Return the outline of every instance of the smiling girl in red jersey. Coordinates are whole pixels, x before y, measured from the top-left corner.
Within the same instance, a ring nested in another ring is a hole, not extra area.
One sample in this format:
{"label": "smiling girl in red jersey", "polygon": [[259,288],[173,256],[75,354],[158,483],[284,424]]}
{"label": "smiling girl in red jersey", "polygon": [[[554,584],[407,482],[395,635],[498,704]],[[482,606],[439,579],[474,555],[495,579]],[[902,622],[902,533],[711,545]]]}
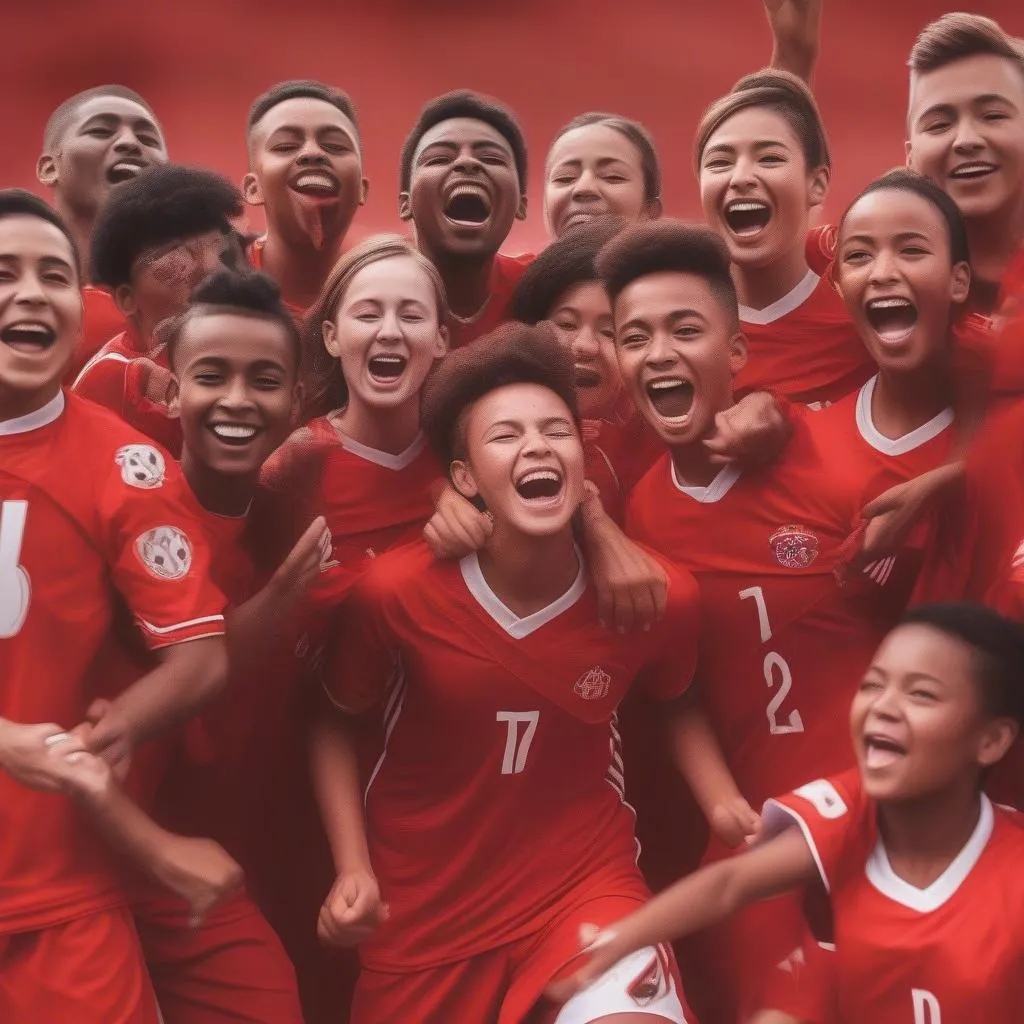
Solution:
{"label": "smiling girl in red jersey", "polygon": [[749,343],[749,359],[737,382],[737,392],[772,389],[797,402],[827,404],[852,392],[871,375],[871,366],[859,338],[830,280],[810,269],[804,252],[810,212],[825,201],[832,168],[824,128],[812,95],[801,81],[783,71],[767,70],[747,76],[707,110],[697,132],[696,155],[702,203],[707,222],[728,244],[740,306],[741,325]]}

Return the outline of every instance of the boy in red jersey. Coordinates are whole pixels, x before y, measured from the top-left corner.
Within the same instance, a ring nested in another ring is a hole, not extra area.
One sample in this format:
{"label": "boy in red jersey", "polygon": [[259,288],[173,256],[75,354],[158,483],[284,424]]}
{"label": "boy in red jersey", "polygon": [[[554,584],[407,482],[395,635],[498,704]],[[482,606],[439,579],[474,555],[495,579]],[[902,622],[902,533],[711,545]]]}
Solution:
{"label": "boy in red jersey", "polygon": [[[756,824],[750,808],[808,772],[840,770],[852,755],[832,712],[847,698],[871,650],[901,611],[912,586],[914,559],[873,566],[869,575],[850,574],[840,587],[835,580],[865,497],[944,461],[951,442],[948,368],[949,326],[953,301],[965,298],[969,277],[960,223],[948,198],[908,173],[907,182],[884,181],[853,206],[844,225],[872,255],[843,276],[848,302],[881,372],[854,396],[799,421],[789,446],[775,465],[754,473],[712,466],[701,440],[717,411],[731,402],[731,381],[745,354],[729,300],[725,258],[707,231],[667,223],[623,233],[600,253],[598,265],[613,297],[620,368],[640,410],[671,450],[633,490],[627,515],[627,533],[694,572],[700,582],[706,615],[700,673],[703,712],[692,707],[677,722],[678,745],[689,785],[719,837],[706,856],[719,859]],[[727,992],[752,1011],[765,973],[800,940],[799,906],[760,907],[731,926],[728,935],[710,936],[687,959],[713,978],[722,1020],[731,1018]],[[904,231],[932,250],[926,259],[900,262]],[[646,803],[664,790],[655,784],[654,793],[636,793],[642,822]],[[912,327],[887,322],[896,301]],[[712,731],[723,748],[725,763],[710,753]],[[823,664],[844,666],[823,677]],[[686,258],[686,245],[704,257]],[[918,185],[929,198],[909,191]]]}
{"label": "boy in red jersey", "polygon": [[[81,310],[76,247],[57,216],[41,201],[23,192],[0,193],[0,497],[0,637],[0,751],[4,856],[0,865],[2,896],[0,1009],[5,1020],[153,1021],[156,1014],[136,936],[111,864],[68,800],[25,788],[57,789],[50,745],[58,756],[64,729],[75,727],[91,751],[116,763],[161,729],[191,713],[220,687],[225,673],[223,599],[207,580],[208,553],[186,501],[184,482],[163,454],[111,415],[61,390],[61,376],[80,334]],[[96,658],[108,640],[119,599],[125,600],[147,646],[157,653],[159,663],[84,722],[96,697],[110,696]]]}
{"label": "boy in red jersey", "polygon": [[[39,182],[53,190],[55,206],[76,241],[79,252],[88,254],[94,222],[112,186],[130,179],[147,167],[168,162],[167,152],[160,125],[150,106],[136,92],[119,85],[104,85],[80,92],[61,103],[48,120],[36,172]],[[66,382],[71,383],[88,360],[111,338],[125,329],[124,319],[107,290],[89,284],[88,268],[83,268],[86,282],[83,286],[84,308],[82,338],[67,369]]]}
{"label": "boy in red jersey", "polygon": [[698,128],[695,155],[706,222],[719,233],[728,246],[740,307],[740,320],[748,347],[748,358],[735,383],[736,393],[773,388],[793,401],[819,405],[832,403],[859,387],[872,373],[871,361],[846,310],[829,277],[821,277],[809,267],[804,250],[810,212],[824,203],[832,170],[825,130],[814,100],[804,83],[783,71],[767,70],[743,77],[730,92],[709,107]]}
{"label": "boy in red jersey", "polygon": [[246,204],[264,209],[267,232],[249,246],[250,263],[278,281],[288,307],[300,318],[313,303],[329,273],[343,251],[354,215],[367,198],[368,182],[363,173],[360,135],[355,108],[347,94],[320,82],[299,80],[280,82],[255,99],[246,122],[250,170],[241,185]]}
{"label": "boy in red jersey", "polygon": [[241,196],[227,180],[211,172],[178,166],[166,166],[149,169],[118,188],[106,202],[97,221],[92,238],[92,265],[95,279],[109,288],[127,321],[128,329],[108,342],[85,367],[73,385],[77,393],[114,411],[121,418],[177,455],[181,448],[181,427],[169,413],[166,399],[167,359],[153,333],[160,322],[185,310],[193,288],[220,265],[231,231],[230,219],[241,214]]}
{"label": "boy in red jersey", "polygon": [[[373,706],[387,694],[386,748],[371,776],[365,826],[347,719],[335,713],[323,720],[315,755],[317,784],[339,875],[320,917],[321,934],[330,942],[361,942],[362,970],[353,1007],[353,1021],[556,1020],[635,1022],[685,1020],[666,954],[654,948],[612,970],[587,1000],[565,1011],[538,1006],[544,986],[577,950],[579,921],[647,898],[637,866],[632,814],[622,802],[622,767],[616,743],[615,709],[633,681],[664,701],[685,690],[695,657],[696,597],[692,579],[671,569],[667,614],[649,633],[626,638],[599,627],[595,595],[572,533],[572,518],[583,496],[583,469],[571,360],[544,328],[517,325],[446,358],[424,393],[424,427],[462,494],[483,503],[494,516],[494,533],[485,549],[458,562],[437,563],[424,545],[406,547],[377,559],[341,609],[336,655],[325,672],[327,693],[349,714]],[[395,689],[387,690],[398,657],[404,670]]]}
{"label": "boy in red jersey", "polygon": [[831,1004],[803,1017],[808,1021],[936,1024],[940,1021],[1015,1021],[1024,995],[1024,884],[1019,868],[1024,851],[1024,824],[1019,813],[992,804],[981,790],[983,777],[1008,752],[1024,721],[1024,697],[1019,669],[1024,650],[1021,626],[975,605],[935,605],[915,609],[884,639],[863,677],[849,716],[858,769],[807,784],[766,804],[764,840],[755,849],[685,878],[632,916],[598,935],[590,947],[591,960],[559,994],[572,993],[630,950],[706,927],[752,902],[803,884],[820,882],[828,892],[836,925]]}
{"label": "boy in red jersey", "polygon": [[526,217],[527,151],[522,131],[513,113],[495,101],[470,91],[445,94],[426,104],[401,151],[399,211],[402,220],[413,222],[417,247],[439,268],[449,300],[451,347],[455,349],[485,334],[508,318],[512,292],[530,257],[510,257],[499,252],[515,221]]}

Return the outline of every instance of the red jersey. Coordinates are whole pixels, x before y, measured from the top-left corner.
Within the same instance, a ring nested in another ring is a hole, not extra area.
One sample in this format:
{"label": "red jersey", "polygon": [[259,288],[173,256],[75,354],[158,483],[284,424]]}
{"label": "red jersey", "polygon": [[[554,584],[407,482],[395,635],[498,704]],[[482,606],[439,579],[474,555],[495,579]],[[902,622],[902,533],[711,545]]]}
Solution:
{"label": "red jersey", "polygon": [[151,354],[133,330],[129,329],[108,341],[83,369],[72,387],[77,394],[111,410],[132,427],[156,441],[178,458],[183,447],[180,422],[171,416],[166,400],[166,381],[160,378],[160,370],[170,372],[164,349]]}
{"label": "red jersey", "polygon": [[832,403],[854,391],[876,372],[876,367],[862,341],[840,297],[826,275],[821,277],[809,269],[804,279],[788,294],[763,310],[739,306],[741,328],[748,342],[748,361],[735,380],[736,395],[768,390],[778,391],[792,401],[818,406]]}
{"label": "red jersey", "polygon": [[838,228],[834,225],[827,224],[813,227],[808,231],[805,246],[805,258],[811,270],[822,276],[826,276],[829,272],[834,261],[838,242]]}
{"label": "red jersey", "polygon": [[[68,729],[80,724],[92,699],[108,692],[98,656],[109,638],[117,604],[124,600],[150,650],[223,632],[223,598],[208,580],[209,555],[202,533],[186,504],[187,487],[170,458],[111,414],[77,397],[61,395],[29,416],[0,423],[0,716],[18,723],[56,723]],[[115,879],[98,840],[67,798],[31,791],[0,772],[0,932],[33,930],[119,902]]]}
{"label": "red jersey", "polygon": [[381,970],[410,970],[464,959],[544,929],[560,901],[570,894],[646,896],[636,863],[634,816],[623,797],[623,774],[615,717],[617,706],[635,680],[656,698],[670,699],[687,689],[694,664],[698,614],[696,586],[690,576],[670,569],[668,605],[663,619],[647,633],[625,636],[598,625],[596,597],[583,568],[569,590],[549,606],[522,619],[511,612],[487,585],[475,554],[451,564],[437,562],[423,542],[396,550],[378,559],[354,588],[339,620],[336,659],[326,675],[327,692],[346,711],[359,712],[386,698],[386,747],[370,779],[365,807],[371,860],[392,915],[360,949],[364,965]]}
{"label": "red jersey", "polygon": [[968,1021],[1007,1024],[1019,1020],[1024,993],[1024,819],[1019,813],[994,805],[983,795],[978,824],[961,852],[934,883],[919,890],[894,873],[878,830],[877,806],[864,793],[857,770],[833,778],[815,781],[765,805],[765,820],[770,832],[798,824],[813,853],[832,902],[836,950],[832,965],[836,1024],[951,1024]]}
{"label": "red jersey", "polygon": [[[252,268],[257,271],[264,272],[263,259],[263,254],[267,236],[263,235],[250,242],[246,249],[246,256]],[[286,308],[297,322],[301,323],[306,314],[306,309],[302,307],[282,299]]]}
{"label": "red jersey", "polygon": [[912,580],[914,558],[889,560],[838,583],[836,576],[845,556],[844,546],[866,502],[889,487],[943,463],[951,446],[950,410],[895,442],[880,435],[870,418],[874,378],[857,393],[828,408],[799,418],[792,440],[776,465],[750,473],[726,466],[707,488],[687,487],[678,482],[668,453],[634,489],[627,514],[627,534],[694,573],[700,586],[705,618],[698,677],[704,704],[741,792],[754,807],[812,772],[844,770],[854,759],[845,714],[856,686],[878,644],[902,612]]}
{"label": "red jersey", "polygon": [[489,297],[484,306],[476,315],[470,318],[459,318],[450,313],[448,322],[451,349],[460,348],[488,333],[510,318],[512,300],[515,289],[527,267],[535,257],[531,254],[514,256],[498,253],[495,258],[491,276]]}
{"label": "red jersey", "polygon": [[82,288],[83,310],[82,337],[65,372],[64,380],[67,385],[71,385],[89,360],[111,339],[127,329],[125,318],[116,305],[110,293],[104,289],[87,285]]}

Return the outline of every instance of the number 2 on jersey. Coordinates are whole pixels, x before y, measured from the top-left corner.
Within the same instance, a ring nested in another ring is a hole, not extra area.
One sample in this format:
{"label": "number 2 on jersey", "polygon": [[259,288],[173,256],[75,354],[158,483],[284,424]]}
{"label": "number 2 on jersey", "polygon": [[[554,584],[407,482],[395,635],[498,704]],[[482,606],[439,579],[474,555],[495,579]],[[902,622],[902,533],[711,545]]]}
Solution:
{"label": "number 2 on jersey", "polygon": [[27,615],[31,593],[30,581],[27,573],[19,564],[28,511],[28,502],[21,500],[6,500],[0,506],[0,639],[9,639],[19,633]]}
{"label": "number 2 on jersey", "polygon": [[[507,733],[502,768],[502,775],[520,774],[524,770],[531,745],[536,732],[539,720],[540,711],[522,712],[499,711],[496,716],[497,722],[507,724]],[[520,726],[526,726],[521,735]]]}
{"label": "number 2 on jersey", "polygon": [[[768,704],[766,710],[771,734],[779,735],[803,732],[804,727],[799,710],[795,709],[789,712],[787,722],[780,723],[778,717],[781,707],[789,695],[792,685],[792,675],[788,664],[782,656],[774,651],[770,651],[764,656],[763,668],[766,684],[771,689],[778,688]],[[753,598],[757,611],[761,644],[772,640],[772,632],[763,590],[759,585],[739,591],[738,595],[741,600]]]}

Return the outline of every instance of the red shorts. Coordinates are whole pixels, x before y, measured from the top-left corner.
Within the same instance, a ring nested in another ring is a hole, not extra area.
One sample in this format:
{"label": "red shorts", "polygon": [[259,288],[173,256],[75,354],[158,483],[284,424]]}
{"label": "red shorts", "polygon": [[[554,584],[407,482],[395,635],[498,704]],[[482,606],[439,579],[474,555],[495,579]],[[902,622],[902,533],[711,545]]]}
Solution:
{"label": "red shorts", "polygon": [[242,894],[216,909],[198,930],[191,930],[179,914],[158,913],[154,908],[135,907],[136,920],[143,949],[165,1024],[240,1024],[302,1024],[303,1018],[296,985],[295,972],[276,934],[249,899]]}
{"label": "red shorts", "polygon": [[156,1024],[160,1020],[131,914],[123,907],[87,915],[34,932],[0,934],[0,1020],[5,1024],[63,1024]]}
{"label": "red shorts", "polygon": [[[572,907],[543,930],[502,947],[462,961],[418,971],[396,974],[364,969],[357,982],[350,1024],[414,1021],[418,1024],[521,1024],[552,1024],[563,1010],[542,998],[545,987],[581,952],[580,927],[586,923],[605,927],[638,908],[642,901],[627,897],[598,897]],[[632,1010],[654,1014],[650,1020],[684,1021],[679,982],[670,953],[651,954],[652,966],[636,971],[636,992],[627,981],[617,1002],[572,1020],[595,1020],[604,1015]],[[668,1009],[661,1015],[662,1002]]]}

